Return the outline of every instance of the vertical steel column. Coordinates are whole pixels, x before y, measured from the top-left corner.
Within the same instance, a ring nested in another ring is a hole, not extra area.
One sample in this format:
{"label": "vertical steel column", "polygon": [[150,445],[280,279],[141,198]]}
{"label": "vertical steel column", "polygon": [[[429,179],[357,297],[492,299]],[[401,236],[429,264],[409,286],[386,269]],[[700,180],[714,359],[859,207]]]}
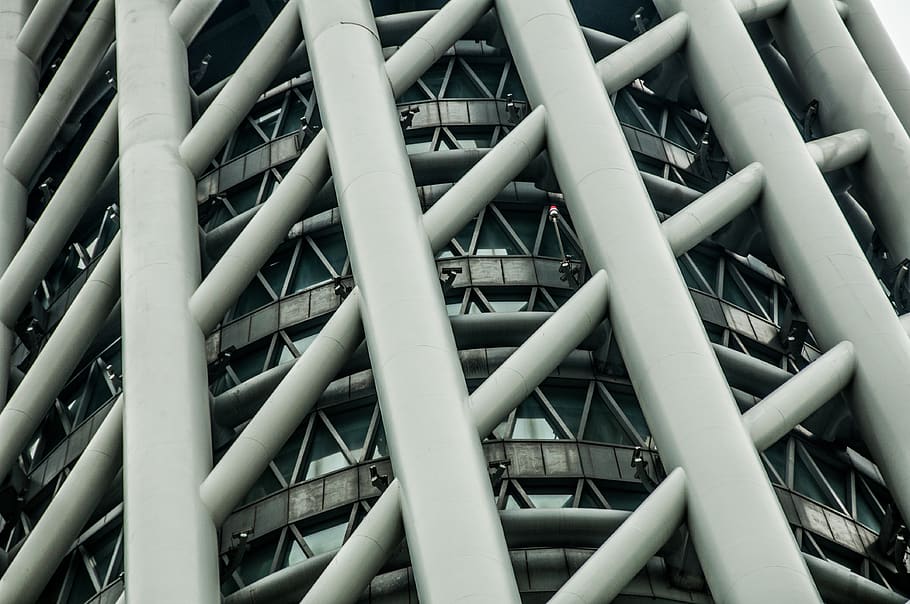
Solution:
{"label": "vertical steel column", "polygon": [[721,602],[819,602],[819,597],[737,409],[652,206],[621,129],[567,0],[500,0],[495,4],[507,40],[531,102],[546,105],[548,118],[548,147],[553,167],[576,224],[587,259],[594,270],[605,269],[611,280],[610,320],[644,412],[668,469],[683,467],[688,479],[688,524],[714,597]]}
{"label": "vertical steel column", "polygon": [[910,68],[905,64],[880,19],[871,0],[842,0],[849,8],[849,14],[846,23],[848,29],[865,60],[907,131],[910,132]]}
{"label": "vertical steel column", "polygon": [[860,128],[868,132],[871,145],[863,161],[855,170],[865,201],[865,206],[883,241],[897,261],[910,258],[910,204],[906,198],[910,187],[910,136],[899,119],[848,32],[834,5],[826,0],[793,1],[785,11],[768,23],[796,79],[806,89],[808,97],[819,99],[819,119],[830,134]]}
{"label": "vertical steel column", "polygon": [[[0,12],[0,158],[5,156],[37,100],[37,71],[30,58],[17,47],[17,38],[27,19],[32,3],[28,0],[15,0],[5,3]],[[24,236],[27,199],[27,189],[4,165],[0,165],[0,199],[3,215],[0,225],[0,270],[4,270],[19,248]],[[8,367],[14,339],[13,332],[5,326],[0,325],[0,406],[5,405],[8,386]]]}
{"label": "vertical steel column", "polygon": [[519,598],[506,545],[492,497],[485,461],[467,406],[468,394],[444,305],[432,252],[423,226],[419,204],[394,101],[369,3],[365,0],[299,0],[303,30],[329,144],[329,158],[354,272],[361,292],[361,312],[395,472],[402,486],[404,523],[421,598],[430,602],[518,602]]}
{"label": "vertical steel column", "polygon": [[200,269],[194,179],[177,151],[191,124],[185,45],[168,18],[174,0],[117,0],[117,14],[120,150],[120,196],[122,208],[122,320],[124,371],[124,473],[126,586],[132,604],[147,602],[184,602],[213,603],[219,601],[216,532],[197,490],[212,465],[207,384],[203,335],[188,309],[188,299],[198,284]]}
{"label": "vertical steel column", "polygon": [[758,161],[765,170],[764,194],[758,210],[772,250],[819,343],[827,350],[844,340],[854,344],[857,364],[852,386],[853,411],[866,442],[875,457],[904,516],[910,518],[910,475],[907,471],[910,449],[906,434],[910,426],[910,410],[905,401],[910,387],[910,341],[907,337],[776,90],[744,27],[727,2],[706,4],[698,0],[658,0],[654,3],[664,17],[681,10],[688,14],[692,33],[685,51],[693,84],[734,169]]}

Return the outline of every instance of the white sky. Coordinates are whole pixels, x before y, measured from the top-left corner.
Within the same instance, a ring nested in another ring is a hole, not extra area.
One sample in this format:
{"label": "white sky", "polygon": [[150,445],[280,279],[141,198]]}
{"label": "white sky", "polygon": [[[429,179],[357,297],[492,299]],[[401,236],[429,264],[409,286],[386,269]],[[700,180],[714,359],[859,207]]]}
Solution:
{"label": "white sky", "polygon": [[905,64],[910,65],[910,0],[872,0],[892,39],[904,58]]}

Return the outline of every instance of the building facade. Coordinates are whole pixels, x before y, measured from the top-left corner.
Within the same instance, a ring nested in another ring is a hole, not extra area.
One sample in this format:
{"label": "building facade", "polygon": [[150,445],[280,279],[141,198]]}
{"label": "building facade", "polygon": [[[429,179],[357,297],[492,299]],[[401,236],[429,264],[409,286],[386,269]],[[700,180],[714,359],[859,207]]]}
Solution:
{"label": "building facade", "polygon": [[10,393],[0,415],[0,602],[94,603],[137,602],[736,602],[905,602],[910,592],[905,516],[910,513],[909,385],[910,237],[910,78],[867,0],[448,0],[68,0],[0,0],[0,188],[6,213],[0,233],[0,350]]}

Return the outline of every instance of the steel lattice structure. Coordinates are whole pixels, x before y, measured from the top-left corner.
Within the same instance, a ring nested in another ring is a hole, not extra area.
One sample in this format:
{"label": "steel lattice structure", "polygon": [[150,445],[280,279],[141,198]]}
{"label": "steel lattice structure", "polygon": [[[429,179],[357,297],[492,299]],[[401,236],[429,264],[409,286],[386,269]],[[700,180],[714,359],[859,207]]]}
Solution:
{"label": "steel lattice structure", "polygon": [[0,414],[0,546],[5,554],[0,602],[409,602],[413,588],[423,602],[680,602],[904,602],[910,487],[910,338],[910,280],[910,78],[867,0],[664,0],[604,3],[562,0],[461,0],[413,2],[346,0],[0,0],[0,198],[0,324],[0,391],[11,393]]}

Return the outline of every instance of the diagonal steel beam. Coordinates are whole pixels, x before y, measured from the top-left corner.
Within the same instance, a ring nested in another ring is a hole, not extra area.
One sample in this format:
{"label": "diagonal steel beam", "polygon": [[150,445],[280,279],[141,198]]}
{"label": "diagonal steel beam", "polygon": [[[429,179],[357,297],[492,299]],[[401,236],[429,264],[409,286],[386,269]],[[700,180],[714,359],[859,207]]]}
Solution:
{"label": "diagonal steel beam", "polygon": [[71,306],[49,338],[7,405],[0,413],[0,479],[5,478],[16,463],[19,455],[41,423],[93,339],[99,327],[109,314],[120,295],[120,235],[118,234],[83,285]]}
{"label": "diagonal steel beam", "polygon": [[[608,293],[608,285],[605,273],[601,271],[596,274],[519,347],[469,398],[473,420],[479,435],[486,435],[533,391],[604,317]],[[397,478],[383,494],[302,600],[303,604],[316,604],[329,601],[339,604],[354,603],[404,537],[402,522],[402,496]]]}
{"label": "diagonal steel beam", "polygon": [[[322,119],[329,138],[329,159],[354,274],[361,294],[360,309],[393,466],[401,485],[405,531],[408,536],[419,593],[424,600],[519,602],[518,591],[490,489],[484,456],[468,415],[466,386],[445,309],[433,255],[422,225],[419,203],[401,129],[370,6],[366,0],[352,0],[330,5],[316,0],[299,0],[300,13]],[[422,56],[435,56],[435,50],[427,47]],[[430,429],[434,424],[447,427],[443,432]]]}
{"label": "diagonal steel beam", "polygon": [[881,21],[872,0],[843,0],[842,4],[848,7],[849,17],[846,21],[847,28],[862,55],[905,129],[910,133],[910,68],[905,63],[894,43]]}
{"label": "diagonal steel beam", "polygon": [[[6,154],[25,122],[37,99],[38,91],[38,78],[37,69],[30,57],[17,47],[17,38],[25,27],[32,3],[28,0],[15,0],[6,3],[0,13],[0,103],[0,159]],[[4,270],[15,255],[24,238],[28,190],[5,165],[0,165],[0,197],[3,201],[4,215],[0,225],[0,270]],[[15,337],[11,329],[0,324],[0,408],[6,403],[9,381],[8,367]]]}
{"label": "diagonal steel beam", "polygon": [[64,18],[73,0],[38,0],[19,33],[16,41],[18,49],[34,63],[39,62],[42,54],[53,35]]}
{"label": "diagonal steel beam", "polygon": [[685,14],[678,14],[659,24],[599,61],[596,65],[609,94],[613,94],[656,67],[678,50],[685,43],[688,33],[688,22]]}
{"label": "diagonal steel beam", "polygon": [[767,448],[793,429],[799,423],[846,387],[853,377],[855,366],[854,346],[849,342],[842,342],[829,350],[745,413],[743,419],[756,447],[761,451]]}
{"label": "diagonal steel beam", "polygon": [[[201,492],[216,524],[220,524],[235,507],[313,407],[326,386],[335,376],[363,336],[360,324],[359,290],[355,287],[320,333],[273,392],[203,483]],[[440,249],[530,162],[542,149],[545,129],[545,112],[541,107],[530,114],[423,215],[423,226],[433,251]]]}
{"label": "diagonal steel beam", "polygon": [[870,149],[871,141],[868,131],[857,129],[810,141],[807,145],[810,154],[821,172],[829,172],[844,168],[860,161],[866,156]]}
{"label": "diagonal steel beam", "polygon": [[87,75],[92,73],[100,62],[114,38],[114,0],[99,0],[59,68],[46,88],[4,157],[4,165],[24,186],[28,186],[31,180],[73,107],[90,81]]}
{"label": "diagonal steel beam", "polygon": [[[323,130],[316,136],[273,193],[205,278],[191,300],[191,310],[205,333],[210,333],[286,236],[292,225],[298,221],[316,194],[328,180],[327,135]],[[386,63],[393,92],[406,90],[488,10],[492,0],[451,0],[425,24]],[[409,60],[419,61],[413,65],[405,63]]]}
{"label": "diagonal steel beam", "polygon": [[123,399],[121,395],[117,400],[56,494],[0,579],[0,604],[30,604],[37,601],[59,565],[107,492],[113,479],[121,467]]}
{"label": "diagonal steel beam", "polygon": [[788,9],[768,22],[777,44],[786,58],[797,82],[801,84],[807,96],[818,100],[818,121],[829,132],[843,132],[855,129],[865,130],[870,140],[868,152],[854,172],[867,209],[881,239],[891,253],[895,263],[910,258],[910,206],[905,197],[910,187],[910,137],[869,68],[833,4],[824,0],[806,2],[792,2]]}
{"label": "diagonal steel beam", "polygon": [[[723,602],[769,602],[784,596],[806,602],[820,601],[767,476],[742,424],[737,409],[675,261],[666,242],[609,99],[585,47],[574,13],[566,0],[499,0],[496,5],[503,29],[531,103],[545,105],[548,111],[548,151],[591,267],[608,271],[611,281],[610,321],[646,418],[668,468],[682,467],[686,471],[689,496],[688,524],[713,595]],[[685,48],[693,45],[693,29]]]}
{"label": "diagonal steel beam", "polygon": [[[0,278],[0,324],[12,326],[84,215],[95,200],[95,194],[105,180],[117,176],[117,97],[115,96],[52,197],[47,206]],[[170,20],[188,45],[221,0],[184,0],[172,14]]]}
{"label": "diagonal steel beam", "polygon": [[736,217],[757,201],[761,193],[763,181],[763,172],[759,163],[748,166],[685,207],[662,223],[661,228],[671,249],[676,256],[680,256],[693,248]]}
{"label": "diagonal steel beam", "polygon": [[259,96],[282,68],[293,51],[302,41],[302,33],[296,7],[288,2],[264,34],[245,58],[223,88],[203,113],[180,145],[180,153],[192,172],[197,176],[201,175],[230,136],[251,110]]}
{"label": "diagonal steel beam", "polygon": [[[904,402],[910,385],[910,343],[866,258],[857,243],[766,70],[746,30],[728,3],[708,6],[698,0],[656,0],[655,5],[665,18],[681,10],[688,14],[693,35],[684,49],[695,89],[733,168],[739,168],[757,160],[765,169],[765,186],[758,212],[771,249],[819,344],[826,350],[848,340],[855,347],[856,371],[852,384],[852,413],[903,514],[910,517],[910,475],[906,471],[906,461],[910,456],[910,445],[904,435],[910,426],[910,409]],[[811,11],[827,2],[793,2],[784,13],[796,19],[809,6]],[[844,27],[839,19],[816,22],[817,27]],[[813,37],[826,34],[813,30]]]}
{"label": "diagonal steel beam", "polygon": [[590,604],[611,602],[668,540],[683,520],[686,507],[686,479],[684,471],[676,467],[618,528],[600,548],[570,577],[550,600],[548,604]]}

